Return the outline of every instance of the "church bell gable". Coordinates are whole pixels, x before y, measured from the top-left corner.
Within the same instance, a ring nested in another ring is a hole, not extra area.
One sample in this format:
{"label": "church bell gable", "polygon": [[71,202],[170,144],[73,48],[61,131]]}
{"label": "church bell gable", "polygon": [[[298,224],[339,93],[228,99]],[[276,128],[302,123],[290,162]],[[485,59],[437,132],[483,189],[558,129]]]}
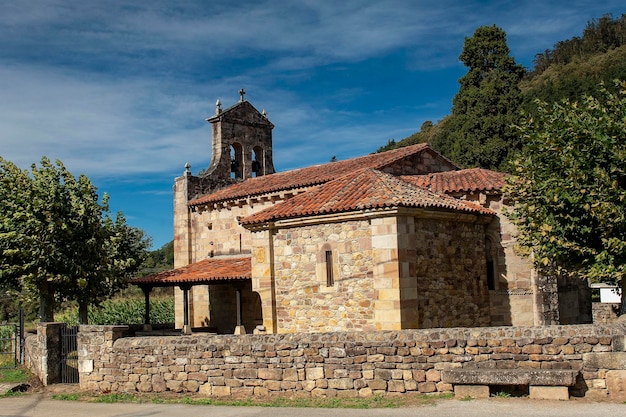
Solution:
{"label": "church bell gable", "polygon": [[212,161],[204,176],[216,180],[227,180],[242,181],[248,178],[272,174],[275,172],[272,154],[272,130],[274,126],[268,119],[265,110],[261,113],[245,99],[245,93],[242,88],[240,92],[240,101],[226,110],[222,110],[220,100],[217,101],[215,114],[206,120],[212,124]]}

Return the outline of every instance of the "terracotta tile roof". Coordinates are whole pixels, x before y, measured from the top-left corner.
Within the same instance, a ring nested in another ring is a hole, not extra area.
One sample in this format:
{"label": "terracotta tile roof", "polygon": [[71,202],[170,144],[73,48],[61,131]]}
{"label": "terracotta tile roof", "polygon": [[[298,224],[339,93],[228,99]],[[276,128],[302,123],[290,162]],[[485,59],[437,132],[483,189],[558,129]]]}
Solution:
{"label": "terracotta tile roof", "polygon": [[130,281],[131,284],[142,286],[175,286],[181,284],[190,284],[194,285],[223,283],[251,279],[251,257],[238,257],[236,258],[209,258],[175,269],[158,273],[135,279]]}
{"label": "terracotta tile roof", "polygon": [[444,172],[432,173],[424,175],[406,176],[400,177],[404,180],[420,187],[426,188],[437,193],[447,193],[485,191],[499,191],[505,184],[505,180],[506,174],[481,168],[474,168],[461,170]]}
{"label": "terracotta tile roof", "polygon": [[247,180],[216,192],[190,201],[188,205],[193,206],[236,199],[278,191],[318,185],[333,180],[356,170],[364,168],[373,168],[380,169],[408,156],[421,152],[426,149],[430,149],[427,144],[422,143],[380,153],[334,162],[253,178]]}
{"label": "terracotta tile roof", "polygon": [[242,219],[241,224],[245,226],[284,219],[345,212],[357,210],[393,207],[437,208],[441,209],[491,215],[495,212],[472,203],[460,200],[441,194],[437,194],[404,181],[398,177],[370,168],[366,168],[345,175],[262,211]]}

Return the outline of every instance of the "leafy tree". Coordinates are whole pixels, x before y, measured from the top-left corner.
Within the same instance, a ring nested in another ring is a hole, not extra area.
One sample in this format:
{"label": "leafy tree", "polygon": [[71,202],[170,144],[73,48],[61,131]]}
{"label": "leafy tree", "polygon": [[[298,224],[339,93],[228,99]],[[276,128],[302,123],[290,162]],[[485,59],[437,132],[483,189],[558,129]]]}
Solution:
{"label": "leafy tree", "polygon": [[579,103],[566,101],[550,105],[538,101],[538,116],[524,123],[519,129],[525,146],[523,153],[514,160],[515,175],[511,180],[509,193],[515,208],[512,218],[519,230],[518,242],[532,251],[536,267],[544,274],[567,274],[601,282],[621,283],[622,295],[626,282],[626,163],[626,83],[621,83],[620,93],[612,93],[603,88],[597,98],[587,96]]}
{"label": "leafy tree", "polygon": [[481,27],[476,30],[473,37],[465,39],[464,48],[459,58],[468,68],[468,73],[460,79],[460,89],[453,101],[452,116],[446,121],[443,132],[432,143],[433,147],[454,161],[464,166],[480,166],[485,168],[498,169],[502,167],[512,149],[517,149],[520,144],[511,126],[518,122],[521,99],[519,84],[525,72],[524,68],[509,55],[505,32],[494,25]]}
{"label": "leafy tree", "polygon": [[39,167],[33,164],[30,172],[18,168],[12,163],[0,158],[0,284],[26,300],[40,299],[40,321],[53,321],[55,304],[68,300],[76,300],[84,314],[81,322],[86,322],[86,305],[100,302],[125,285],[127,278],[138,269],[149,242],[144,237],[142,232],[126,225],[125,220],[119,213],[114,221],[110,216],[107,194],[99,201],[96,187],[82,174],[77,180],[59,160],[54,164],[44,156]]}

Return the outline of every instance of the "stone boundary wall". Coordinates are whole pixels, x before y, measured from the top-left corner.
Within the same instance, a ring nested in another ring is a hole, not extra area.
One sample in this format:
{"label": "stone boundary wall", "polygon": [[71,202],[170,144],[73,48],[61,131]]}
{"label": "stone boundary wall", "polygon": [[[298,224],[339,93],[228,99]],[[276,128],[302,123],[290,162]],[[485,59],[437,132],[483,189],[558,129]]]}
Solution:
{"label": "stone boundary wall", "polygon": [[460,328],[370,332],[305,333],[231,336],[198,334],[185,336],[122,337],[125,327],[97,326],[81,326],[78,335],[78,356],[81,389],[103,392],[186,392],[214,396],[242,396],[283,394],[305,396],[346,397],[395,394],[410,392],[432,393],[452,391],[453,387],[441,381],[441,372],[452,368],[483,369],[535,368],[540,369],[570,369],[579,372],[577,385],[569,390],[575,396],[618,397],[626,393],[626,359],[625,344],[626,324],[533,327]]}

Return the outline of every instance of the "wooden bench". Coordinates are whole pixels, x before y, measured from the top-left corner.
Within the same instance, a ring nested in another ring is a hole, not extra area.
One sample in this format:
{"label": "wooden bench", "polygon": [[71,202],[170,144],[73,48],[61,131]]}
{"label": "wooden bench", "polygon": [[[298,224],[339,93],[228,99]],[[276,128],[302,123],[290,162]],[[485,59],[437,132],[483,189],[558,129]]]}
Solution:
{"label": "wooden bench", "polygon": [[489,386],[528,386],[530,397],[536,399],[555,399],[564,400],[569,399],[569,392],[568,388],[575,385],[578,372],[571,370],[549,369],[450,369],[442,372],[442,381],[453,385],[456,397],[488,398],[490,394]]}

